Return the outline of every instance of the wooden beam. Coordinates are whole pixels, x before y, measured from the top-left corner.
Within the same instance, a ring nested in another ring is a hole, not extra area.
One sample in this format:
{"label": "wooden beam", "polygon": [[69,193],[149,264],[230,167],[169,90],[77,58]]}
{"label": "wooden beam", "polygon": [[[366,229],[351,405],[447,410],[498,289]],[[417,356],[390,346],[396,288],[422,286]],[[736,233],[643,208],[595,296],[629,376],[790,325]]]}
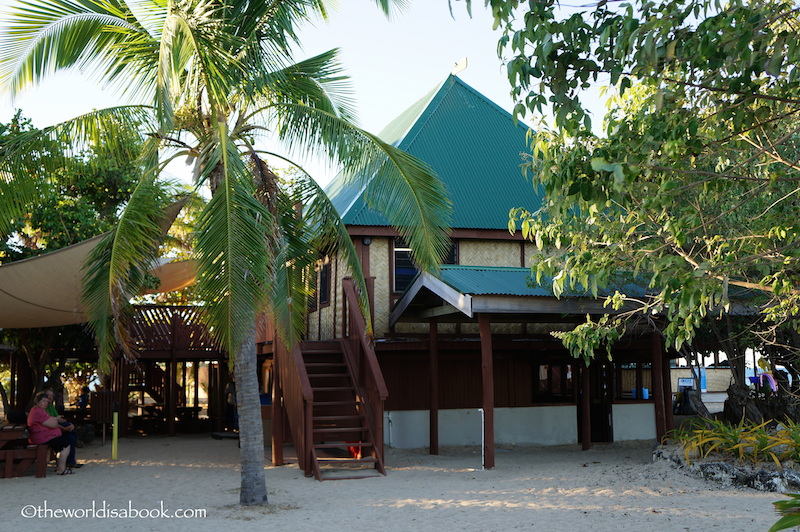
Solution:
{"label": "wooden beam", "polygon": [[666,423],[664,385],[663,358],[663,349],[661,336],[657,331],[652,334],[652,347],[651,351],[652,355],[652,382],[654,389],[655,415],[656,423],[656,437],[660,443],[666,433]]}
{"label": "wooden beam", "polygon": [[282,386],[278,369],[278,350],[284,349],[283,344],[279,341],[275,341],[275,347],[276,355],[273,359],[272,374],[272,420],[271,433],[272,439],[271,446],[272,462],[273,466],[279,466],[284,464],[283,449],[283,416],[284,414],[282,402]]}
{"label": "wooden beam", "polygon": [[591,391],[589,366],[584,362],[581,373],[582,380],[581,383],[582,388],[581,403],[581,424],[582,450],[587,450],[591,449],[591,402],[590,393]]}
{"label": "wooden beam", "polygon": [[490,317],[481,313],[478,317],[481,342],[482,393],[482,401],[484,416],[484,424],[483,437],[484,451],[483,468],[488,469],[493,469],[495,465],[494,420],[494,389],[493,356]]}
{"label": "wooden beam", "polygon": [[430,454],[439,455],[439,383],[438,324],[435,319],[429,322],[429,424]]}
{"label": "wooden beam", "polygon": [[674,429],[674,421],[672,397],[671,376],[670,377],[671,370],[668,357],[665,359],[662,353],[662,358],[665,362],[663,374],[664,400],[666,428],[667,431]]}

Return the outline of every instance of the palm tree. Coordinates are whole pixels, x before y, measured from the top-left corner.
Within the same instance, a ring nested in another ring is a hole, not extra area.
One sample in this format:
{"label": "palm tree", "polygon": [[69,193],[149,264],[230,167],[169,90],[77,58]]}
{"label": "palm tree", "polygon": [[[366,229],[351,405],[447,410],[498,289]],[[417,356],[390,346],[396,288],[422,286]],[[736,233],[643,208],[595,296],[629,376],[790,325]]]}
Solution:
{"label": "palm tree", "polygon": [[[370,186],[370,205],[383,212],[415,249],[417,262],[423,269],[435,269],[445,249],[450,207],[442,184],[427,166],[355,126],[335,50],[296,63],[290,45],[299,42],[297,26],[313,16],[326,16],[326,3],[322,0],[29,0],[18,3],[6,18],[7,30],[0,37],[0,86],[16,94],[58,69],[77,68],[147,103],[100,110],[42,130],[37,134],[65,138],[77,147],[88,138],[102,137],[112,146],[116,128],[141,130],[149,138],[141,161],[145,171],[115,229],[93,255],[85,273],[85,297],[103,366],[119,346],[130,357],[124,325],[125,302],[141,286],[143,266],[153,259],[162,233],[162,170],[169,161],[179,157],[193,160],[195,186],[209,186],[212,195],[197,224],[198,289],[209,326],[230,356],[237,383],[242,469],[240,504],[261,504],[267,501],[254,342],[256,315],[267,308],[282,339],[290,345],[297,340],[305,307],[301,271],[319,255],[336,247],[357,279],[363,277],[350,240],[337,214],[317,184],[301,169],[288,183],[277,178],[265,160],[278,151],[258,149],[261,138],[284,148],[328,155],[356,179],[379,174]],[[0,181],[0,211],[10,217],[36,203],[35,180],[27,174]],[[25,161],[25,142],[7,149],[0,161],[0,176]],[[374,0],[388,14],[391,0]]]}

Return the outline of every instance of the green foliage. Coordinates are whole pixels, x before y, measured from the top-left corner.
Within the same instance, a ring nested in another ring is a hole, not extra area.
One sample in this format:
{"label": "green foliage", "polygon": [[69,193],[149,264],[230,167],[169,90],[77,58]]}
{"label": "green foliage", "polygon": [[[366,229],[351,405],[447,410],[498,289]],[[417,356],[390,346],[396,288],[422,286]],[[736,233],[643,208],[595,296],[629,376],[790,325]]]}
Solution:
{"label": "green foliage", "polygon": [[128,137],[116,139],[133,158],[123,161],[117,161],[104,143],[91,143],[76,154],[62,141],[38,135],[39,131],[18,110],[9,124],[0,124],[0,153],[12,153],[19,143],[27,143],[30,137],[38,139],[31,148],[33,152],[24,166],[14,165],[7,168],[13,180],[24,180],[28,175],[47,176],[36,181],[37,198],[18,216],[6,221],[9,237],[0,244],[0,262],[8,262],[34,256],[82,241],[110,230],[116,222],[120,209],[130,197],[134,186],[141,174],[141,169],[134,163],[143,141],[135,132],[128,132]]}
{"label": "green foliage", "polygon": [[735,426],[721,420],[695,419],[684,426],[669,433],[665,438],[681,444],[688,463],[693,458],[706,458],[713,453],[756,465],[762,462],[774,463],[780,469],[784,462],[800,463],[800,425],[788,421],[777,430],[770,430],[768,427],[771,422],[767,421],[758,425],[747,424],[743,421]]}
{"label": "green foliage", "polygon": [[768,532],[775,532],[786,529],[800,526],[800,494],[784,494],[791,498],[788,500],[773,502],[777,512],[783,516],[770,528]]}
{"label": "green foliage", "polygon": [[[604,2],[565,10],[553,1],[530,3],[507,0],[486,0],[502,33],[498,49],[505,61],[518,116],[552,110],[555,129],[542,128],[534,138],[525,173],[547,194],[543,207],[536,212],[514,211],[511,228],[519,227],[546,252],[534,258],[533,273],[559,278],[567,286],[583,285],[590,278],[602,286],[618,271],[630,272],[649,290],[646,299],[621,290],[628,310],[615,312],[608,325],[619,329],[625,321],[666,317],[665,337],[676,349],[692,341],[703,321],[757,307],[765,309],[762,318],[794,328],[800,301],[800,228],[796,211],[800,179],[800,133],[795,118],[800,109],[800,48],[796,30],[800,15],[791,1],[734,1],[723,5],[705,0],[637,1],[620,5]],[[612,97],[601,135],[592,133],[591,118],[582,99],[585,88],[608,81]]]}

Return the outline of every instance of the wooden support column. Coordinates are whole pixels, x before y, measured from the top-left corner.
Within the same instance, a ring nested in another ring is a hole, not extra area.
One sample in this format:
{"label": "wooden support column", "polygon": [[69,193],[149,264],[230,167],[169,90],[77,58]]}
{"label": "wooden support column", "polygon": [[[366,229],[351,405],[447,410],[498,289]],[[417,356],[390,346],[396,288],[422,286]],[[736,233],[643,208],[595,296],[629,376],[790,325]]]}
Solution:
{"label": "wooden support column", "polygon": [[439,455],[439,380],[438,323],[436,319],[431,319],[429,325],[429,422],[430,454],[435,455]]}
{"label": "wooden support column", "polygon": [[271,444],[272,464],[276,466],[284,465],[283,448],[283,442],[284,438],[283,433],[284,421],[283,417],[282,392],[278,363],[279,355],[278,350],[283,349],[283,346],[280,341],[276,339],[273,343],[272,389],[272,440]]}
{"label": "wooden support column", "polygon": [[196,408],[199,404],[199,369],[200,361],[193,361],[192,366],[194,387],[193,392],[193,406]]}
{"label": "wooden support column", "polygon": [[582,366],[581,375],[581,428],[582,450],[589,450],[591,447],[591,399],[590,395],[591,389],[590,383],[589,366],[584,362]]}
{"label": "wooden support column", "polygon": [[117,363],[116,394],[116,401],[118,404],[118,419],[119,427],[118,431],[119,435],[124,436],[128,434],[129,425],[128,410],[128,396],[130,380],[130,373],[131,369],[124,357],[120,357]]}
{"label": "wooden support column", "polygon": [[654,393],[656,428],[656,436],[659,443],[666,433],[665,405],[664,386],[663,355],[662,339],[659,333],[654,332],[651,336],[652,349],[651,347],[652,359],[651,369],[652,371],[652,381],[654,389]]}
{"label": "wooden support column", "polygon": [[484,416],[483,438],[484,450],[483,468],[488,469],[493,469],[495,464],[494,421],[494,390],[493,355],[490,317],[484,314],[478,314],[481,343],[482,394],[482,401]]}
{"label": "wooden support column", "polygon": [[665,360],[664,368],[662,372],[663,376],[664,400],[665,414],[665,423],[667,431],[674,429],[673,397],[673,393],[671,385],[671,368],[669,359],[664,359],[662,353],[662,360]]}
{"label": "wooden support column", "polygon": [[177,380],[177,362],[174,358],[167,363],[166,383],[165,395],[164,399],[165,403],[165,411],[167,419],[167,430],[169,436],[176,436],[175,415],[176,417],[177,389],[178,385]]}
{"label": "wooden support column", "polygon": [[225,380],[225,375],[228,373],[227,368],[227,360],[223,359],[220,359],[216,367],[214,385],[214,400],[217,430],[218,431],[222,431],[224,426],[226,409],[226,405],[227,399],[224,392],[225,388],[224,384]]}

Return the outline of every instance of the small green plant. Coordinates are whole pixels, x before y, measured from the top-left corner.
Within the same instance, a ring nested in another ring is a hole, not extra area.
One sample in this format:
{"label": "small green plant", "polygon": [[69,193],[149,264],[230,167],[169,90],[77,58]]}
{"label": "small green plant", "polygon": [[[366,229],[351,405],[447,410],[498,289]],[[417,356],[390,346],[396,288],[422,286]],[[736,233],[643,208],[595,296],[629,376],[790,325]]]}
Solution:
{"label": "small green plant", "polygon": [[692,457],[707,458],[712,452],[735,458],[740,461],[747,461],[757,464],[765,460],[771,461],[781,468],[781,457],[773,451],[776,447],[783,446],[790,452],[795,453],[800,452],[800,428],[796,427],[792,435],[796,435],[798,446],[793,446],[790,435],[781,431],[773,433],[768,430],[769,421],[758,425],[745,425],[744,421],[736,425],[730,425],[722,421],[706,419],[694,421],[688,425],[672,431],[670,436],[683,447],[687,463],[691,463]]}
{"label": "small green plant", "polygon": [[774,532],[785,529],[800,526],[800,494],[783,494],[791,498],[789,500],[777,501],[773,503],[777,511],[782,517],[770,528],[768,532]]}

